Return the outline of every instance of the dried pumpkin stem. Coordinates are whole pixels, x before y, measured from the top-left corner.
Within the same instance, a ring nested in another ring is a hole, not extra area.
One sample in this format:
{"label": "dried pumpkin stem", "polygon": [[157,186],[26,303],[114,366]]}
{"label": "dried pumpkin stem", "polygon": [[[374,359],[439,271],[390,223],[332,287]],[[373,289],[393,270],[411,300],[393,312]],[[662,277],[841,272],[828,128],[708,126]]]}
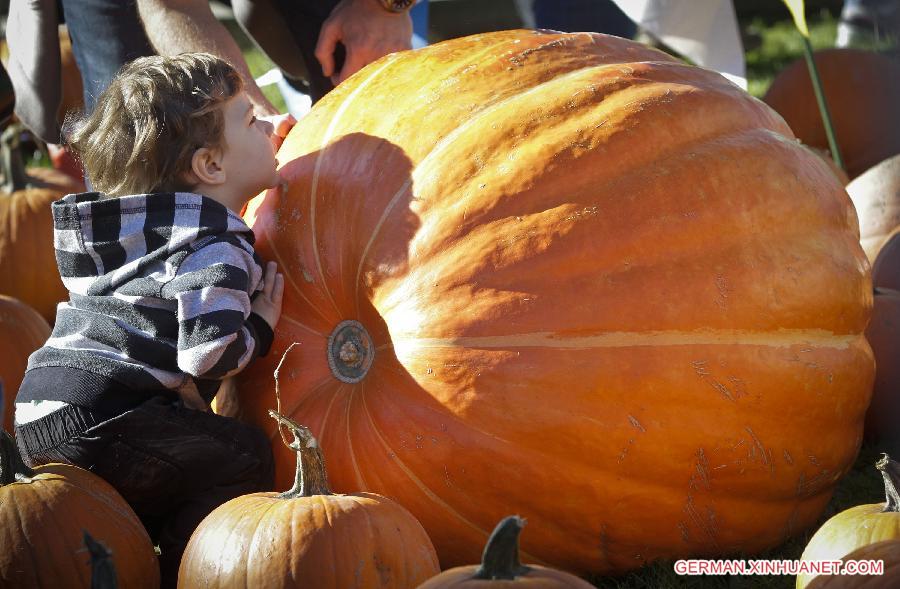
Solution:
{"label": "dried pumpkin stem", "polygon": [[293,487],[289,490],[278,495],[281,498],[288,499],[332,494],[328,484],[327,475],[323,453],[317,441],[308,428],[298,424],[293,420],[275,411],[270,409],[268,414],[279,422],[279,427],[286,426],[293,435],[293,440],[288,446],[297,453],[297,463]]}
{"label": "dried pumpkin stem", "polygon": [[30,185],[20,147],[20,135],[22,128],[18,125],[9,125],[0,136],[0,169],[3,175],[3,184],[2,189],[8,194],[25,189]]}
{"label": "dried pumpkin stem", "polygon": [[85,530],[83,530],[83,542],[90,556],[91,576],[91,589],[115,589],[118,587],[117,582],[117,576],[114,564],[112,560],[112,554],[107,547],[100,542],[96,540]]}
{"label": "dried pumpkin stem", "polygon": [[490,580],[511,580],[528,573],[532,569],[521,564],[519,557],[519,537],[526,520],[517,516],[508,516],[497,525],[489,538],[484,550],[481,564],[474,574],[474,578]]}
{"label": "dried pumpkin stem", "polygon": [[35,475],[35,472],[24,463],[19,453],[15,443],[10,434],[3,430],[0,438],[0,486],[4,486],[16,482],[25,482]]}
{"label": "dried pumpkin stem", "polygon": [[887,454],[883,454],[875,466],[880,471],[884,479],[885,487],[886,504],[883,512],[900,512],[900,464],[892,459]]}

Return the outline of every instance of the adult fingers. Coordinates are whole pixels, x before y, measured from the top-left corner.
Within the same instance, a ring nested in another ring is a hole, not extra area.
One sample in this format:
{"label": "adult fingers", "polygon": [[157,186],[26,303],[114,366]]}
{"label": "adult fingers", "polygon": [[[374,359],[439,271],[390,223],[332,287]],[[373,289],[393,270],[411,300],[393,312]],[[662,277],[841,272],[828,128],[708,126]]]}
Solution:
{"label": "adult fingers", "polygon": [[340,29],[333,21],[327,20],[322,26],[314,54],[322,67],[322,72],[325,77],[331,77],[334,72],[334,53],[337,44],[340,39]]}

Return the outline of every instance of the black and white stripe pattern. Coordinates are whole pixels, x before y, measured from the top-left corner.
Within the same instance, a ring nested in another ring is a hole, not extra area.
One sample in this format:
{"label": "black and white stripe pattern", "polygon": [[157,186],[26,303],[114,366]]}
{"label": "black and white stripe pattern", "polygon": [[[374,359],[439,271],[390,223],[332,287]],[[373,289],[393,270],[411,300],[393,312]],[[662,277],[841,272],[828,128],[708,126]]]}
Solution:
{"label": "black and white stripe pattern", "polygon": [[217,381],[241,370],[258,352],[259,340],[250,318],[252,295],[262,287],[263,268],[253,249],[253,234],[242,219],[212,199],[193,193],[169,193],[103,198],[97,192],[67,196],[53,204],[54,242],[60,274],[71,295],[69,302],[60,303],[51,339],[29,359],[29,369],[50,366],[90,367],[92,371],[140,386],[178,389],[189,378]]}

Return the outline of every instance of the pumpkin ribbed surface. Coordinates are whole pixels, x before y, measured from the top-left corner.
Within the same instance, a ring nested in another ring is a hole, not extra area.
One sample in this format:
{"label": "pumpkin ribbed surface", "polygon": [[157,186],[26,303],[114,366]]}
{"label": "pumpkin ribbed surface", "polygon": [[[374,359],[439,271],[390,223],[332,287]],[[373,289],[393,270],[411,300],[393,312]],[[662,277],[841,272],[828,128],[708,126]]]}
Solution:
{"label": "pumpkin ribbed surface", "polygon": [[[473,562],[497,519],[511,511],[526,517],[535,529],[522,543],[522,560],[580,571],[621,571],[659,557],[759,550],[813,523],[858,450],[873,378],[873,356],[862,334],[872,306],[871,284],[850,199],[824,161],[797,144],[781,117],[715,73],[684,65],[657,51],[612,36],[515,31],[474,36],[384,58],[366,68],[324,98],[293,130],[278,153],[286,185],[252,201],[247,211],[261,256],[277,261],[286,278],[285,304],[272,352],[242,374],[243,401],[250,418],[276,435],[265,413],[274,403],[272,370],[291,341],[301,344],[287,356],[279,377],[284,412],[312,429],[328,455],[332,483],[337,491],[362,488],[396,499],[424,524],[445,567]],[[276,448],[278,484],[287,484],[294,469],[292,453]]]}
{"label": "pumpkin ribbed surface", "polygon": [[194,533],[183,558],[179,575],[179,586],[218,589],[245,587],[287,588],[310,587],[325,589],[413,588],[438,571],[435,553],[424,530],[408,512],[394,502],[373,494],[325,495],[305,500],[285,500],[272,493],[257,493],[232,500],[212,512]]}

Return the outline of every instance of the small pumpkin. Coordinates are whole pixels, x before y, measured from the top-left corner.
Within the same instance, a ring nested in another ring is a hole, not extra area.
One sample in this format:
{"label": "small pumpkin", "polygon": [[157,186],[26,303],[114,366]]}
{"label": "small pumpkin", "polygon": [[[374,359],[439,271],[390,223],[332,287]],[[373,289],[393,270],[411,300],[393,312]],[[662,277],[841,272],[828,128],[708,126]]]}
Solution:
{"label": "small pumpkin", "polygon": [[593,586],[572,574],[539,565],[522,565],[519,556],[519,536],[526,520],[516,516],[508,516],[499,522],[490,536],[485,547],[480,565],[463,566],[450,569],[420,585],[418,589],[514,589],[520,587],[528,587],[534,589],[591,589]]}
{"label": "small pumpkin", "polygon": [[852,552],[842,559],[845,562],[852,560],[881,561],[883,565],[882,573],[867,575],[858,574],[848,575],[820,575],[807,585],[806,589],[895,589],[900,586],[900,541],[884,541],[864,546]]}
{"label": "small pumpkin", "polygon": [[10,126],[4,131],[0,140],[0,164],[6,185],[0,190],[0,293],[15,297],[32,306],[50,323],[54,322],[57,303],[67,298],[68,293],[61,280],[55,259],[51,203],[68,193],[84,191],[84,185],[62,172],[49,168],[33,168],[25,171],[18,137],[22,127]]}
{"label": "small pumpkin", "polygon": [[294,487],[285,493],[265,492],[242,496],[225,503],[207,516],[193,534],[182,557],[178,586],[216,588],[243,587],[341,589],[411,588],[439,572],[437,556],[430,540],[419,522],[400,505],[384,497],[369,493],[334,495],[329,489],[322,450],[308,429],[273,411],[272,416],[292,431],[294,439],[290,446],[297,456]]}
{"label": "small pumpkin", "polygon": [[[900,225],[900,153],[879,163],[849,183],[846,188],[857,211],[860,228],[860,241],[870,261],[874,263],[882,250]],[[895,262],[900,265],[900,257]]]}
{"label": "small pumpkin", "polygon": [[0,433],[0,528],[3,532],[3,541],[0,553],[0,587],[57,587],[64,579],[67,588],[91,588],[91,567],[82,546],[84,530],[88,530],[103,541],[116,556],[118,586],[124,589],[130,588],[151,589],[159,587],[160,579],[158,564],[150,538],[136,515],[116,490],[102,479],[83,469],[65,464],[50,464],[31,469],[23,463],[11,437],[5,431]]}
{"label": "small pumpkin", "polygon": [[[867,546],[883,542],[900,542],[900,479],[900,464],[885,454],[875,465],[882,475],[885,483],[886,502],[882,503],[861,505],[853,507],[835,515],[823,524],[808,543],[800,559],[808,561],[847,559],[850,554]],[[797,576],[796,589],[805,589],[818,575],[805,573]]]}
{"label": "small pumpkin", "polygon": [[50,335],[50,328],[45,319],[33,309],[15,298],[0,295],[0,426],[12,433],[14,399],[25,372],[29,355],[43,344]]}
{"label": "small pumpkin", "polygon": [[[887,55],[859,49],[840,48],[815,51],[815,60],[823,85],[826,98],[835,128],[836,138],[843,157],[847,173],[851,180],[881,161],[900,152],[900,111],[896,108],[900,101],[900,61]],[[805,60],[800,58],[777,75],[762,100],[782,115],[797,137],[808,146],[825,149],[829,147]]]}

